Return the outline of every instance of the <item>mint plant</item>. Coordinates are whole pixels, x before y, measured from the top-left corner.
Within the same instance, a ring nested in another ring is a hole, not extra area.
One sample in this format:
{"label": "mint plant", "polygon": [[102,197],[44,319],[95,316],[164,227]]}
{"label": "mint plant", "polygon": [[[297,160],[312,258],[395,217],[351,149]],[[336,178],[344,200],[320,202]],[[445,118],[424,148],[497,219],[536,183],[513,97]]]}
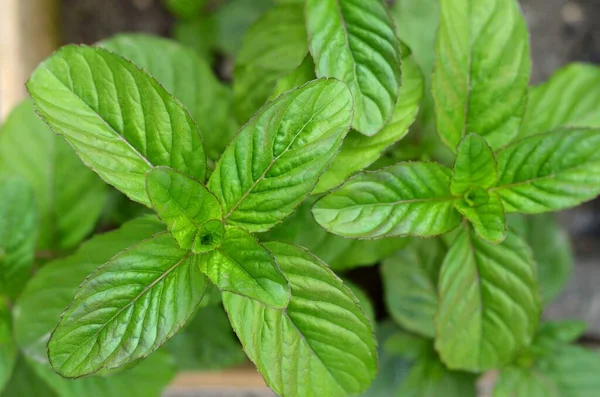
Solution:
{"label": "mint plant", "polygon": [[[179,17],[175,37],[187,44],[141,34],[121,34],[91,46],[64,46],[42,63],[26,84],[32,99],[15,110],[0,133],[0,270],[0,387],[8,397],[39,386],[33,394],[114,396],[121,386],[140,383],[139,395],[157,395],[173,374],[172,354],[183,369],[216,369],[243,362],[244,356],[232,331],[269,386],[280,396],[475,396],[477,376],[493,369],[500,372],[493,396],[591,396],[600,389],[593,374],[600,366],[597,355],[573,344],[586,328],[579,322],[539,323],[542,306],[560,292],[572,266],[568,239],[548,213],[575,206],[600,194],[596,93],[590,87],[600,78],[599,68],[577,64],[566,67],[540,87],[530,87],[529,37],[516,0],[398,0],[390,9],[382,0],[312,0],[254,4],[264,11],[242,38],[225,35],[224,15],[249,3],[239,0],[206,15],[204,2],[172,0],[164,3]],[[349,269],[379,264],[388,319],[381,322],[366,294],[349,280]],[[213,72],[214,52],[234,58],[231,85],[219,80]],[[108,219],[121,227],[82,241]],[[190,41],[189,32],[203,33]]]}

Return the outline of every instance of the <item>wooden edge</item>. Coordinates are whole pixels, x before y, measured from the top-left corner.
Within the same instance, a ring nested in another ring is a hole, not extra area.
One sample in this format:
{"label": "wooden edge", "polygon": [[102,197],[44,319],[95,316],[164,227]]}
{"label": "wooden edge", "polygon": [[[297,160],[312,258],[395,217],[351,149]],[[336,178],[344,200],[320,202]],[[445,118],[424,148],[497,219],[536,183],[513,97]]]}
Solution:
{"label": "wooden edge", "polygon": [[198,388],[202,388],[219,389],[223,388],[232,389],[251,389],[263,391],[269,390],[260,374],[250,365],[218,372],[179,372],[169,387],[170,390],[198,390]]}

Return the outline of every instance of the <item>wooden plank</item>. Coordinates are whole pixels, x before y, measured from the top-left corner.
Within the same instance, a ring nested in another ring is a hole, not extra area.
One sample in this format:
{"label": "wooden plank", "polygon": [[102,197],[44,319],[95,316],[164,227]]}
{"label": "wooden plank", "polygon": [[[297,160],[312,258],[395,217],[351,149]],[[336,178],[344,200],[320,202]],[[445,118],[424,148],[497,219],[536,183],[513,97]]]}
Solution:
{"label": "wooden plank", "polygon": [[35,67],[58,47],[58,0],[0,0],[0,123],[13,107],[27,95],[24,84]]}

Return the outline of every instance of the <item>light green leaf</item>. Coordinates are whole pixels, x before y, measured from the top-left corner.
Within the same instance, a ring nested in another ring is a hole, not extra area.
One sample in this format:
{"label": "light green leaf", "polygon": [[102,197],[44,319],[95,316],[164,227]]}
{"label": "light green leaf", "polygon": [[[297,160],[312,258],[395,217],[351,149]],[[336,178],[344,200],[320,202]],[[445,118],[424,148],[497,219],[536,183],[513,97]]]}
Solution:
{"label": "light green leaf", "polygon": [[519,127],[525,108],[531,65],[527,27],[516,0],[440,0],[440,25],[437,38],[435,71],[432,80],[438,131],[445,144],[453,150],[467,133],[475,133],[484,136],[492,148],[496,149],[512,140],[518,133]]}
{"label": "light green leaf", "polygon": [[202,142],[196,126],[186,109],[155,80],[151,76],[123,58],[102,48],[70,45],[60,49],[38,67],[27,84],[37,111],[56,133],[64,136],[86,165],[133,200],[149,206],[150,202],[145,191],[145,175],[148,170],[159,165],[169,166],[199,180],[205,180],[206,163]]}
{"label": "light green leaf", "polygon": [[533,260],[530,250],[524,241],[510,231],[505,241],[497,246],[478,239],[471,231],[467,230],[461,233],[454,242],[444,260],[439,279],[439,305],[436,317],[436,349],[445,363],[451,368],[480,372],[505,365],[512,361],[517,353],[531,342],[538,323],[541,308],[538,293]]}
{"label": "light green leaf", "polygon": [[530,89],[526,111],[518,134],[522,137],[548,132],[557,128],[570,127],[585,127],[600,128],[600,92],[591,88],[600,85],[600,68],[590,64],[574,63],[559,70],[545,83]]}
{"label": "light green leaf", "polygon": [[186,322],[198,306],[207,288],[208,284],[188,251],[181,250],[172,236],[165,232],[154,236],[127,249],[111,259],[91,274],[81,286],[70,307],[64,312],[56,329],[53,333],[48,344],[48,355],[53,368],[61,376],[71,378],[92,374],[103,368],[117,368],[149,355],[177,332]]}
{"label": "light green leaf", "polygon": [[444,244],[438,239],[414,239],[406,248],[384,261],[381,268],[386,306],[392,318],[402,327],[419,334],[431,338],[435,336],[434,316],[438,306],[437,279],[446,251]]}
{"label": "light green leaf", "polygon": [[178,18],[191,18],[195,16],[200,14],[207,1],[205,0],[163,0],[164,3],[167,9]]}
{"label": "light green leaf", "polygon": [[345,82],[349,86],[355,101],[355,112],[352,127],[366,136],[372,136],[381,130],[391,117],[398,99],[400,83],[400,47],[391,18],[384,3],[379,0],[307,0],[305,11],[309,47],[316,66],[317,77],[335,77]]}
{"label": "light green leaf", "polygon": [[35,113],[31,101],[24,101],[12,111],[0,132],[0,171],[24,178],[34,191],[38,210],[39,234],[37,245],[40,250],[56,249],[63,250],[75,246],[93,230],[100,216],[107,197],[107,186],[92,172],[85,167],[62,137],[56,136],[40,119]]}
{"label": "light green leaf", "polygon": [[508,228],[503,206],[499,195],[493,192],[487,192],[480,188],[474,188],[465,193],[465,199],[455,201],[455,207],[465,218],[469,220],[474,230],[478,236],[487,241],[496,244],[502,242],[506,237]]}
{"label": "light green leaf", "polygon": [[553,379],[546,376],[537,368],[529,368],[509,367],[502,370],[494,387],[493,393],[493,397],[561,397],[557,384]]}
{"label": "light green leaf", "polygon": [[288,397],[299,396],[329,396],[333,397],[355,395],[366,389],[375,377],[377,356],[372,326],[360,308],[356,299],[352,294],[327,266],[305,250],[285,243],[267,243],[267,247],[275,256],[292,287],[292,298],[286,310],[270,309],[256,301],[229,293],[223,293],[223,301],[234,329],[242,342],[246,353],[257,366],[270,387],[279,395]]}
{"label": "light green leaf", "polygon": [[156,167],[147,173],[147,192],[153,207],[161,219],[168,227],[171,233],[182,249],[190,250],[197,236],[201,232],[203,225],[212,220],[220,220],[222,216],[222,211],[218,200],[201,183],[167,167]]}
{"label": "light green leaf", "polygon": [[483,137],[473,134],[467,134],[460,142],[457,148],[457,153],[454,165],[451,187],[452,194],[457,195],[463,195],[473,188],[477,188],[488,189],[494,186],[498,177],[497,164],[492,150]]}
{"label": "light green leaf", "polygon": [[63,378],[55,373],[50,367],[30,359],[26,361],[37,375],[47,383],[61,397],[110,397],[121,396],[125,390],[128,397],[159,397],[163,395],[163,391],[175,376],[175,367],[173,358],[168,354],[160,350],[130,368],[120,371],[112,371],[98,375],[75,380]]}
{"label": "light green leaf", "polygon": [[0,309],[2,305],[2,295],[12,298],[17,297],[22,290],[30,276],[35,255],[37,232],[37,212],[32,190],[23,179],[1,175],[0,180]]}
{"label": "light green leaf", "polygon": [[221,243],[215,250],[197,257],[199,268],[222,291],[226,291],[246,297],[257,300],[271,307],[280,308],[286,308],[290,298],[290,288],[287,281],[278,266],[274,258],[265,247],[260,244],[256,238],[242,228],[232,227],[226,227],[225,235]]}
{"label": "light green leaf", "polygon": [[367,167],[376,161],[386,149],[406,136],[410,126],[414,121],[418,112],[420,102],[423,96],[424,84],[423,76],[419,68],[411,57],[402,60],[402,85],[400,89],[399,97],[391,119],[376,136],[368,137],[354,131],[350,131],[343,144],[341,150],[325,173],[321,177],[318,184],[313,193],[321,193],[340,185],[352,174]]}
{"label": "light green leaf", "polygon": [[430,347],[430,352],[422,357],[411,369],[407,377],[403,383],[397,396],[402,397],[476,397],[476,377],[472,374],[447,369]]}
{"label": "light green leaf", "polygon": [[543,301],[547,303],[556,298],[567,284],[573,270],[573,256],[569,236],[559,225],[554,215],[548,214],[529,216],[523,216],[512,213],[508,223],[527,241],[533,252],[533,256],[537,266],[537,274]]}
{"label": "light green leaf", "polygon": [[121,228],[109,233],[97,235],[83,244],[79,250],[71,256],[53,261],[47,264],[38,271],[28,284],[14,306],[14,328],[17,342],[22,352],[29,358],[37,362],[48,363],[46,345],[51,333],[56,326],[61,314],[70,303],[75,295],[80,284],[98,267],[123,250],[157,233],[164,232],[165,228],[156,217],[144,217],[124,224]]}
{"label": "light green leaf", "polygon": [[583,321],[567,320],[548,322],[540,324],[535,336],[534,345],[537,346],[554,346],[557,344],[563,345],[575,342],[579,338],[584,334],[587,328],[587,324]]}
{"label": "light green leaf", "polygon": [[365,240],[347,239],[327,232],[315,222],[311,209],[314,199],[309,199],[299,206],[295,212],[283,222],[259,237],[264,241],[281,241],[304,247],[327,264],[334,270],[339,271],[349,270],[358,267],[373,265],[401,249],[408,243],[409,239],[400,237],[386,238],[375,240]]}
{"label": "light green leaf", "polygon": [[17,347],[12,332],[12,321],[10,312],[1,298],[0,299],[0,395],[9,381],[10,378],[17,361]]}
{"label": "light green leaf", "polygon": [[356,238],[374,238],[390,236],[409,235],[427,237],[442,234],[450,231],[459,225],[462,216],[453,208],[453,198],[450,191],[451,170],[436,163],[407,162],[394,165],[377,171],[358,174],[343,185],[318,201],[313,208],[313,214],[317,222],[328,231],[342,236]]}
{"label": "light green leaf", "polygon": [[578,129],[561,129],[547,134],[532,136],[511,144],[499,152],[497,156],[500,174],[498,186],[492,189],[501,196],[506,212],[536,213],[560,210],[574,206],[597,196],[600,192],[600,151],[596,149],[600,146],[600,130]]}
{"label": "light green leaf", "polygon": [[0,397],[19,397],[23,396],[48,397],[59,397],[42,379],[41,380],[27,363],[23,356],[19,356],[15,365],[11,378],[3,392],[0,391]]}
{"label": "light green leaf", "polygon": [[285,94],[263,108],[237,135],[218,162],[207,187],[221,202],[226,223],[243,227],[252,232],[266,231],[287,217],[302,202],[315,186],[319,178],[338,151],[348,130],[352,116],[352,97],[345,84],[333,79],[320,79]]}
{"label": "light green leaf", "polygon": [[231,92],[216,79],[209,64],[198,56],[194,51],[171,40],[142,34],[121,34],[100,43],[100,45],[126,58],[147,71],[170,93],[183,103],[190,112],[192,117],[197,124],[203,139],[205,151],[210,159],[216,161],[238,129],[238,125],[231,116],[232,106]]}
{"label": "light green leaf", "polygon": [[315,66],[311,56],[308,54],[299,66],[288,74],[278,80],[273,94],[271,94],[270,99],[274,99],[280,95],[292,89],[299,87],[312,80],[316,79],[315,70]]}
{"label": "light green leaf", "polygon": [[260,17],[250,28],[244,38],[243,45],[237,58],[234,71],[234,99],[235,113],[239,122],[244,123],[266,102],[276,88],[277,81],[301,65],[308,52],[303,15],[302,4],[278,4]]}
{"label": "light green leaf", "polygon": [[169,341],[165,346],[175,357],[180,370],[184,371],[203,370],[220,370],[245,363],[247,359],[238,340],[233,332],[226,314],[220,305],[212,305],[200,309],[194,317],[185,328]]}

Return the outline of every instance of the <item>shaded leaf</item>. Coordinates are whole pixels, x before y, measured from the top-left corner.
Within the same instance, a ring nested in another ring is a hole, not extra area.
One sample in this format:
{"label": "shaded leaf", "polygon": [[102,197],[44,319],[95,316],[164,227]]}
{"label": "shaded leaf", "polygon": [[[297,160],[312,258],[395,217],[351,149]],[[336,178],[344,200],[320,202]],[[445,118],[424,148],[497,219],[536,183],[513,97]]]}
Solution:
{"label": "shaded leaf", "polygon": [[355,112],[352,127],[366,136],[372,136],[379,132],[392,116],[394,107],[398,99],[400,83],[400,45],[395,33],[393,23],[383,2],[379,0],[307,0],[305,9],[308,44],[316,66],[317,77],[335,77],[347,83],[355,100]]}
{"label": "shaded leaf", "polygon": [[169,166],[199,180],[205,180],[206,163],[202,142],[196,126],[186,109],[149,75],[125,59],[102,48],[70,45],[61,48],[39,66],[28,81],[27,86],[39,115],[59,134],[64,136],[86,165],[133,200],[148,206],[150,205],[145,189],[145,175],[148,170],[159,165]]}
{"label": "shaded leaf", "polygon": [[273,93],[270,97],[270,99],[274,99],[278,96],[290,90],[298,87],[312,80],[316,79],[314,63],[309,53],[299,66],[288,74],[277,81],[276,87]]}
{"label": "shaded leaf", "polygon": [[40,379],[28,364],[23,356],[19,356],[17,360],[11,377],[3,392],[0,392],[0,396],[5,397],[35,396],[36,397],[59,397],[42,379]]}
{"label": "shaded leaf", "polygon": [[178,18],[190,18],[200,14],[202,10],[206,3],[206,0],[164,0],[163,2],[168,10]]}
{"label": "shaded leaf", "polygon": [[270,387],[278,394],[284,396],[329,396],[333,397],[359,394],[369,386],[376,374],[376,353],[372,327],[352,294],[326,265],[303,249],[284,243],[267,243],[267,247],[275,256],[292,287],[292,298],[286,310],[270,309],[256,301],[228,293],[223,293],[223,301],[234,329],[242,342],[246,353],[257,366]]}
{"label": "shaded leaf", "polygon": [[17,361],[17,346],[12,334],[12,321],[10,312],[1,298],[0,299],[0,396],[8,383]]}

